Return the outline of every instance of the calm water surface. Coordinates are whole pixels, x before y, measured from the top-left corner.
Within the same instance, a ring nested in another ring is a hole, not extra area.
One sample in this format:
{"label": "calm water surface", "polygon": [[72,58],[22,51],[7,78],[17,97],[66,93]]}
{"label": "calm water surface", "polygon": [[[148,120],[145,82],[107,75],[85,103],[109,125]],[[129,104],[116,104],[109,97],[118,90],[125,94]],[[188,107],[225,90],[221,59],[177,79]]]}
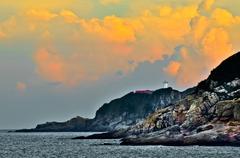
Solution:
{"label": "calm water surface", "polygon": [[[151,158],[155,157],[164,158],[227,158],[240,158],[240,147],[201,147],[197,146],[181,147],[153,146],[122,146],[118,145],[119,140],[71,140],[70,138],[77,136],[83,135],[87,135],[90,133],[14,133],[0,132],[0,158],[73,158],[121,158],[119,157],[128,158]],[[105,143],[112,143],[115,145],[102,145]]]}

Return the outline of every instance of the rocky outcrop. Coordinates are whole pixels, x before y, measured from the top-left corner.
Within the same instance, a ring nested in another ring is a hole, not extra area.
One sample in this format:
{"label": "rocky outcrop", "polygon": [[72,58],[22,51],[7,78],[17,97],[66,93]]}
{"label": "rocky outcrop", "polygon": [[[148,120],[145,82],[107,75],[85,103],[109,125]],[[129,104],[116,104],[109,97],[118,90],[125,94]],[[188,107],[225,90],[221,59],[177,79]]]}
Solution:
{"label": "rocky outcrop", "polygon": [[204,81],[199,84],[193,94],[188,95],[173,105],[156,111],[148,117],[146,119],[142,124],[139,124],[130,128],[126,132],[128,136],[122,139],[122,144],[127,145],[159,144],[166,145],[240,145],[240,96],[240,73],[236,68],[240,66],[240,53],[237,53],[225,61],[212,71],[210,76]]}
{"label": "rocky outcrop", "polygon": [[[157,111],[148,117],[143,123],[128,129],[127,133],[129,137],[123,139],[121,144],[131,144],[135,145],[146,144],[179,145],[227,145],[240,145],[240,122],[239,118],[240,112],[240,98],[236,96],[231,96],[234,97],[230,100],[224,100],[225,97],[218,96],[217,92],[205,92],[203,93],[190,95],[185,98],[174,105]],[[226,84],[230,84],[233,82],[237,82],[237,80],[232,81]],[[240,86],[237,87],[240,89]],[[228,93],[232,93],[231,91]]]}
{"label": "rocky outcrop", "polygon": [[89,128],[95,131],[110,131],[129,127],[143,121],[148,115],[154,111],[159,108],[163,108],[170,105],[174,103],[183,97],[183,94],[180,92],[171,88],[167,88],[165,89],[160,89],[149,93],[149,91],[143,92],[145,91],[140,91],[132,92],[128,94],[121,98],[113,100],[109,103],[105,104],[96,112],[96,116],[93,120]]}

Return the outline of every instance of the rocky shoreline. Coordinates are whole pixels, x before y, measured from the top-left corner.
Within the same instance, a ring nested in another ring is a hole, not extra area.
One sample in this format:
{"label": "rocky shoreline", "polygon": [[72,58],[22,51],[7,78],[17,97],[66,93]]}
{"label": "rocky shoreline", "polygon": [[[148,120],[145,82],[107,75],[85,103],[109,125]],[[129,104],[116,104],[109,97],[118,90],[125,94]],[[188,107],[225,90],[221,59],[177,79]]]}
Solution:
{"label": "rocky shoreline", "polygon": [[117,130],[107,133],[84,137],[80,137],[75,139],[117,139],[121,138],[121,145],[168,145],[181,146],[196,145],[219,146],[240,146],[240,71],[236,70],[236,68],[240,67],[240,54],[239,52],[221,63],[218,67],[213,70],[208,78],[200,83],[196,88],[195,92],[187,95],[176,102],[164,108],[160,108],[147,117],[143,122],[122,130]]}
{"label": "rocky shoreline", "polygon": [[179,126],[175,126],[168,128],[163,131],[159,131],[143,135],[124,138],[121,141],[121,145],[164,145],[185,146],[193,145],[210,146],[240,146],[240,126],[236,127],[227,125],[219,124],[215,124],[213,125],[209,124],[199,128],[204,128],[203,131],[196,131],[192,133],[186,133],[182,132]]}
{"label": "rocky shoreline", "polygon": [[120,139],[120,145],[132,145],[136,146],[141,145],[153,145],[176,146],[190,146],[194,145],[205,146],[240,146],[240,126],[239,122],[230,122],[226,124],[221,122],[216,123],[204,125],[199,127],[195,130],[191,132],[185,131],[178,126],[179,125],[169,127],[163,130],[159,131],[152,132],[144,134],[134,135],[129,133],[125,130],[112,132],[109,132],[87,136],[83,136],[72,138],[75,139]]}

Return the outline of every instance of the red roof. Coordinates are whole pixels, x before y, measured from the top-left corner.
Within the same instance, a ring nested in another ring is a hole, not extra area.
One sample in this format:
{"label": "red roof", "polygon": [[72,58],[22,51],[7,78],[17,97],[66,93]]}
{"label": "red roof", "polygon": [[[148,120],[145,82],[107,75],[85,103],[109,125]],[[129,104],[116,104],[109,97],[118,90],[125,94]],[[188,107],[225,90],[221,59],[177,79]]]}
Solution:
{"label": "red roof", "polygon": [[135,93],[144,94],[152,94],[152,91],[150,90],[136,90]]}

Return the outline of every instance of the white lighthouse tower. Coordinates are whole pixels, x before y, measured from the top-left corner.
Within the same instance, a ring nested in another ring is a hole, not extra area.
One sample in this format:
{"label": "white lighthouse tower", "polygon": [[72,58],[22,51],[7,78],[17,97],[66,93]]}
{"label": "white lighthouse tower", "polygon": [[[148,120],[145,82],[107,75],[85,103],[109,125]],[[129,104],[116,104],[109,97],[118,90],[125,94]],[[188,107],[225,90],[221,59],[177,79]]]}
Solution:
{"label": "white lighthouse tower", "polygon": [[169,86],[167,81],[164,81],[163,84],[163,88],[168,88]]}

